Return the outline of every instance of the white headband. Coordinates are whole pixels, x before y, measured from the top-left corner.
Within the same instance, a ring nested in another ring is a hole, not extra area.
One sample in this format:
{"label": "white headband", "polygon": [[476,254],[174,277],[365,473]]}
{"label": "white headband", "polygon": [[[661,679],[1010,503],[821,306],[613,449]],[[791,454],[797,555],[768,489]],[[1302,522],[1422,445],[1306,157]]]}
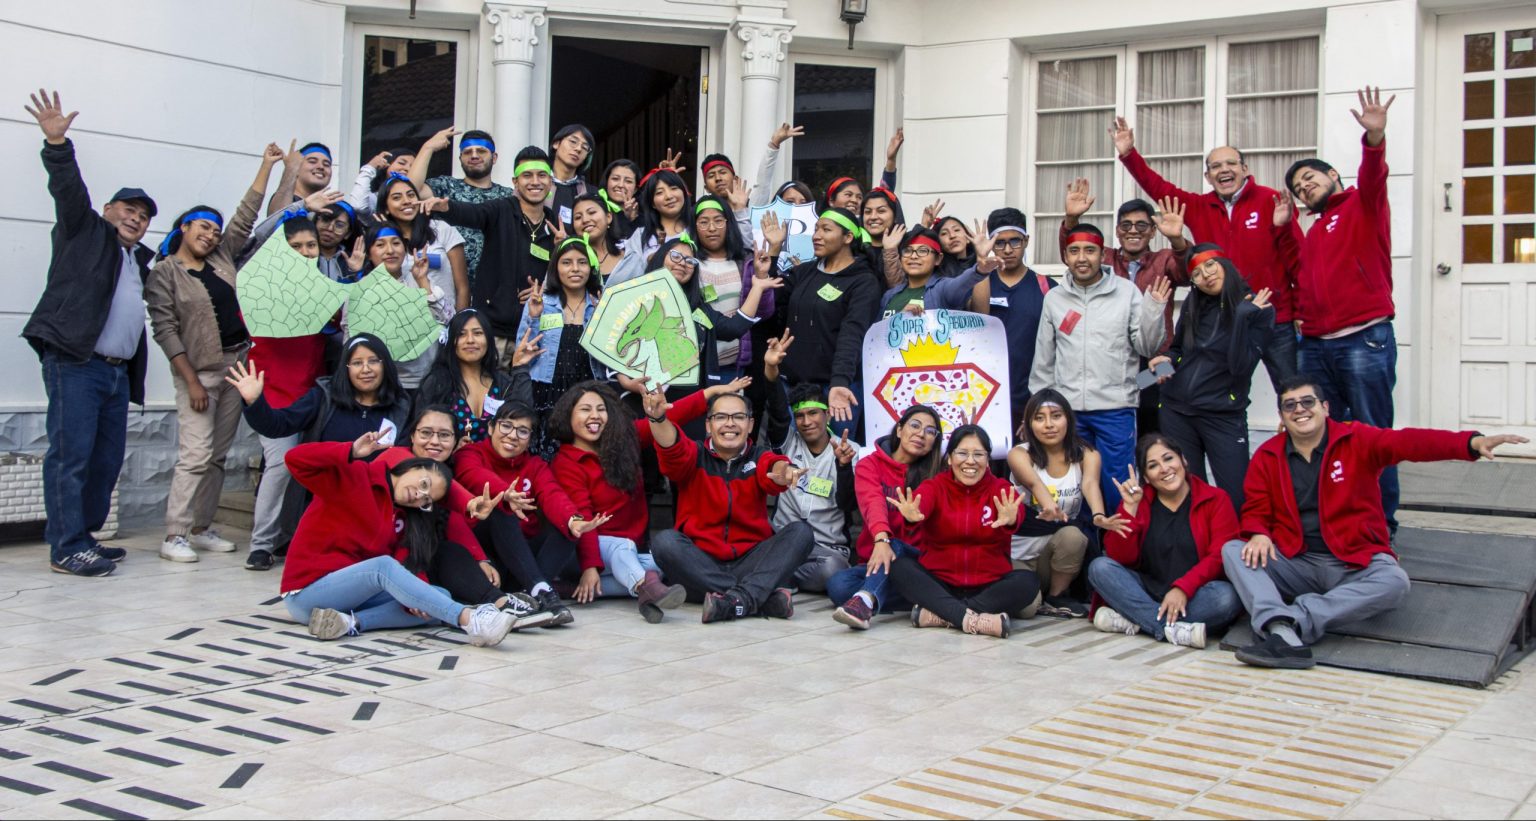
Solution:
{"label": "white headband", "polygon": [[1028,238],[1029,234],[1025,228],[1019,226],[1009,225],[1000,226],[989,233],[988,238],[993,239],[997,237],[1000,233],[1007,231],[1013,231],[1018,232],[1023,237]]}

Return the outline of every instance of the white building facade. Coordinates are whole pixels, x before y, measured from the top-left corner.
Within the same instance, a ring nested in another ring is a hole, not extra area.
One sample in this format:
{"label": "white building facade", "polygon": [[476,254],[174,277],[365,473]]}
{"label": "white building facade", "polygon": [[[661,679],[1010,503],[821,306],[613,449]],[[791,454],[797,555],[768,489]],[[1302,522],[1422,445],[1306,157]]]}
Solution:
{"label": "white building facade", "polygon": [[[0,5],[0,32],[8,46],[0,60],[0,142],[13,182],[0,206],[0,360],[0,443],[6,451],[42,449],[44,396],[36,358],[18,335],[39,294],[48,263],[52,211],[38,157],[40,134],[20,106],[40,86],[60,89],[67,108],[82,111],[71,133],[96,203],[122,185],[142,186],[161,204],[148,241],[158,243],[173,214],[200,201],[232,208],[267,142],[319,140],[336,150],[335,184],[346,190],[358,166],[379,149],[417,144],[436,127],[481,128],[493,133],[503,158],[495,177],[505,183],[517,147],[542,143],[572,117],[606,116],[618,125],[597,134],[599,163],[640,146],[682,148],[691,177],[705,152],[725,152],[750,180],[775,124],[795,120],[808,134],[787,144],[774,185],[798,174],[814,185],[855,161],[862,181],[878,174],[888,136],[904,126],[898,190],[911,218],[936,197],[967,221],[1005,203],[1030,215],[1034,266],[1058,273],[1054,237],[1066,181],[1081,175],[1094,181],[1096,221],[1106,227],[1118,202],[1142,195],[1115,159],[1105,128],[1117,112],[1132,120],[1140,148],[1169,179],[1202,191],[1201,157],[1214,144],[1243,148],[1259,181],[1274,187],[1292,159],[1320,155],[1353,183],[1361,134],[1349,111],[1364,84],[1396,95],[1388,133],[1399,370],[1398,424],[1536,431],[1536,6],[1433,0],[1252,0],[1244,4],[981,0],[870,0],[850,51],[837,0],[559,0],[481,3],[476,0],[221,0],[66,1]],[[148,409],[133,413],[124,505],[146,510],[161,499],[174,457],[174,405],[168,365],[156,350],[151,357]],[[1256,379],[1251,428],[1272,428],[1274,416],[1266,379]],[[648,167],[661,155],[631,158]]]}

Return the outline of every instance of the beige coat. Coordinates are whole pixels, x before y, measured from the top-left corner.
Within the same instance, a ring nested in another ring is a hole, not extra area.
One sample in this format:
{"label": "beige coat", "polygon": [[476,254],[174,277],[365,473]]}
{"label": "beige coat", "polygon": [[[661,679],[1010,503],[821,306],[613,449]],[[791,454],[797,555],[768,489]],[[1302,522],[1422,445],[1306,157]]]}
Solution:
{"label": "beige coat", "polygon": [[[173,257],[165,257],[152,269],[145,287],[145,299],[152,325],[153,337],[169,359],[184,353],[195,371],[222,370],[223,355],[218,324],[212,302],[205,286],[187,271],[183,263]],[[262,197],[260,192],[253,189],[247,191],[221,238],[221,242],[204,261],[218,276],[234,287],[237,273],[234,258],[245,245],[257,217]]]}

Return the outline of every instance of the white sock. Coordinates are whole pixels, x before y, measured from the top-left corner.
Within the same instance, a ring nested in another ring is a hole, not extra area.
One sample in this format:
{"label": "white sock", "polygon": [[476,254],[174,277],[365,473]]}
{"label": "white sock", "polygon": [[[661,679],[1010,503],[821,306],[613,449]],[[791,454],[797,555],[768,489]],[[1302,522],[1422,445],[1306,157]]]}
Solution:
{"label": "white sock", "polygon": [[358,635],[359,633],[356,617],[351,613],[343,613],[342,616],[345,620],[347,625],[347,635]]}
{"label": "white sock", "polygon": [[1292,647],[1301,647],[1305,646],[1290,624],[1283,622],[1276,622],[1266,626],[1266,632],[1279,637],[1287,644]]}
{"label": "white sock", "polygon": [[529,591],[531,595],[538,596],[544,591],[552,590],[552,587],[546,582],[538,582]]}
{"label": "white sock", "polygon": [[871,593],[862,590],[856,592],[855,596],[863,600],[865,604],[873,610],[876,604],[875,599]]}

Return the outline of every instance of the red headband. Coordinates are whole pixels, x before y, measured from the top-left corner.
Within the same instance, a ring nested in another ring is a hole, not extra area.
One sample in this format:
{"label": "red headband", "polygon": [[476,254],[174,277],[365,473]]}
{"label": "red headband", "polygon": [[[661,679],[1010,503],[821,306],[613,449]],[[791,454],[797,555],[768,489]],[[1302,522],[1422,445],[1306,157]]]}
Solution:
{"label": "red headband", "polygon": [[1078,242],[1089,242],[1102,248],[1104,243],[1103,237],[1098,234],[1086,231],[1075,231],[1067,235],[1065,243],[1068,245]]}
{"label": "red headband", "polygon": [[887,198],[894,203],[899,201],[895,194],[888,189],[882,186],[878,186],[866,194],[866,197],[877,193]]}
{"label": "red headband", "polygon": [[829,201],[833,197],[836,190],[845,183],[855,183],[856,181],[850,177],[839,177],[827,188],[827,198]]}
{"label": "red headband", "polygon": [[700,171],[706,174],[714,167],[719,166],[723,166],[735,173],[733,165],[729,161],[716,159],[705,163]]}
{"label": "red headband", "polygon": [[939,243],[931,237],[924,235],[920,235],[909,241],[908,245],[922,245],[930,248],[937,254],[942,254],[942,249]]}
{"label": "red headband", "polygon": [[1192,273],[1207,261],[1214,259],[1221,259],[1225,256],[1220,249],[1211,249],[1198,253],[1192,257],[1188,265],[1188,271]]}
{"label": "red headband", "polygon": [[654,168],[649,171],[642,177],[637,185],[637,189],[643,187],[648,180],[663,169],[659,168]]}

